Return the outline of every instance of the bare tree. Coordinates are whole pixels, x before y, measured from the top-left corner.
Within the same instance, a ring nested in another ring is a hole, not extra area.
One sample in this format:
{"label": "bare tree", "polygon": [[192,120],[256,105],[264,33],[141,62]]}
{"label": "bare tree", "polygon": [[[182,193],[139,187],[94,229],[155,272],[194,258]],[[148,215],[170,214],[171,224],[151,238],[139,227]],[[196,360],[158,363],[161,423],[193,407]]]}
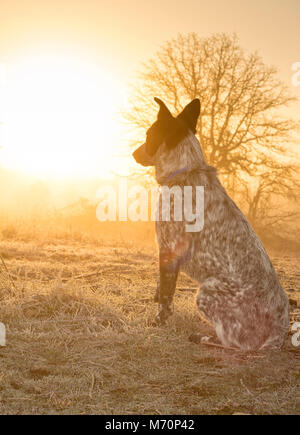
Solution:
{"label": "bare tree", "polygon": [[[124,116],[143,140],[146,128],[152,123],[156,115],[156,107],[152,102],[153,96],[160,96],[178,114],[191,99],[199,98],[201,102],[201,111],[197,128],[197,133],[208,163],[216,167],[225,186],[239,203],[254,226],[271,228],[295,219],[299,214],[296,209],[286,207],[287,200],[295,199],[295,192],[300,190],[296,180],[299,175],[299,167],[291,163],[292,155],[289,146],[292,141],[292,132],[296,125],[291,119],[284,119],[282,109],[295,100],[289,94],[287,89],[278,78],[276,69],[266,65],[257,53],[247,53],[241,48],[237,35],[217,34],[203,39],[194,33],[181,35],[163,45],[154,58],[143,65],[139,80],[132,90],[131,108]],[[285,203],[284,210],[275,205]],[[288,153],[291,158],[287,160]]]}
{"label": "bare tree", "polygon": [[297,180],[299,174],[298,167],[273,161],[269,168],[265,168],[253,177],[247,179],[239,178],[238,181],[239,185],[236,189],[236,194],[248,218],[257,230],[261,231],[265,229],[269,231],[296,220],[299,219],[300,213],[297,204],[297,199],[300,189],[300,185]]}
{"label": "bare tree", "polygon": [[281,144],[287,140],[290,131],[294,126],[292,122],[275,114],[293,100],[284,85],[278,80],[276,69],[265,65],[257,53],[246,54],[239,45],[238,39],[235,35],[217,34],[204,39],[193,33],[187,35],[181,35],[163,45],[155,57],[144,64],[139,83],[133,88],[131,109],[125,114],[127,120],[134,126],[142,129],[142,138],[145,133],[144,129],[153,121],[154,111],[151,98],[158,96],[164,99],[178,113],[190,99],[198,97],[201,102],[201,112],[198,123],[198,135],[209,164],[214,165],[223,176],[229,179],[243,172],[254,176],[257,172],[257,168],[270,166],[276,154],[287,151]]}

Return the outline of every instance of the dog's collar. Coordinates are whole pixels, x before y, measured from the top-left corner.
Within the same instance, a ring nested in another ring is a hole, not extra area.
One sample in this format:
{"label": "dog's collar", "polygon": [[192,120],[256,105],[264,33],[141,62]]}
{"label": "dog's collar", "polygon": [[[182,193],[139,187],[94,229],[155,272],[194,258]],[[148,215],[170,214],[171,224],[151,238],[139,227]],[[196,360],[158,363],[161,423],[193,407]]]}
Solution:
{"label": "dog's collar", "polygon": [[215,167],[207,165],[208,166],[200,166],[199,164],[199,167],[194,168],[190,171],[188,166],[181,169],[175,171],[170,174],[166,177],[162,179],[157,179],[157,181],[160,185],[171,184],[172,184],[178,180],[180,176],[184,174],[189,175],[193,174],[194,173],[200,173],[209,174],[217,176],[217,171]]}
{"label": "dog's collar", "polygon": [[168,175],[164,180],[165,183],[172,179],[178,175],[179,175],[188,171],[188,167],[184,167],[184,168],[177,170]]}

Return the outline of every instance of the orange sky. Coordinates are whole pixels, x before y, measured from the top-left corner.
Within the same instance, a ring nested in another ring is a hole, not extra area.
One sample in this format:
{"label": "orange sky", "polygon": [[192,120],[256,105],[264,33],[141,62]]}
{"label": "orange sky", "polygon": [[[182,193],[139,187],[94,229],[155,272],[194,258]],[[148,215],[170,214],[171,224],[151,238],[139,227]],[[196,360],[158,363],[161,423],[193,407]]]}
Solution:
{"label": "orange sky", "polygon": [[[300,61],[299,33],[300,25],[300,0],[179,0],[175,1],[165,0],[109,0],[1,0],[0,13],[0,64],[16,64],[27,57],[33,60],[35,55],[49,57],[48,64],[54,57],[75,63],[80,57],[84,63],[92,65],[93,71],[85,76],[88,81],[100,67],[103,76],[111,79],[110,89],[115,90],[111,103],[117,107],[119,91],[121,105],[126,99],[126,87],[128,82],[133,80],[142,62],[153,55],[163,42],[175,36],[180,32],[196,32],[204,37],[215,32],[236,32],[240,38],[242,47],[251,50],[258,50],[266,63],[279,67],[280,76],[291,88],[292,93],[300,98],[300,88],[291,87],[292,64]],[[292,108],[291,113],[300,118],[300,102]],[[95,113],[100,113],[104,109],[99,107],[95,108]],[[104,102],[108,101],[107,94]]]}
{"label": "orange sky", "polygon": [[60,49],[62,45],[74,50],[79,47],[103,60],[106,64],[115,69],[117,74],[129,76],[135,73],[140,61],[150,57],[163,41],[173,37],[179,32],[189,32],[194,31],[202,35],[220,31],[235,32],[240,36],[242,45],[252,50],[259,49],[266,62],[279,66],[288,81],[291,63],[300,60],[299,38],[300,18],[300,2],[296,0],[196,0],[153,0],[149,1],[133,0],[2,0],[0,19],[0,56],[10,57],[35,45]]}

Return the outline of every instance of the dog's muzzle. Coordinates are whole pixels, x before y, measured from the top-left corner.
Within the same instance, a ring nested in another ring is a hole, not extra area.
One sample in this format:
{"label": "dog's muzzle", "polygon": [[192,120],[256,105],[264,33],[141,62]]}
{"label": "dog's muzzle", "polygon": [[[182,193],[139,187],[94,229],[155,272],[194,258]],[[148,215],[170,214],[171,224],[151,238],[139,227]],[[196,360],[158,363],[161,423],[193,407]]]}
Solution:
{"label": "dog's muzzle", "polygon": [[133,154],[133,156],[137,163],[141,164],[143,166],[152,166],[154,165],[154,161],[153,157],[146,153],[146,144],[144,144],[136,150]]}

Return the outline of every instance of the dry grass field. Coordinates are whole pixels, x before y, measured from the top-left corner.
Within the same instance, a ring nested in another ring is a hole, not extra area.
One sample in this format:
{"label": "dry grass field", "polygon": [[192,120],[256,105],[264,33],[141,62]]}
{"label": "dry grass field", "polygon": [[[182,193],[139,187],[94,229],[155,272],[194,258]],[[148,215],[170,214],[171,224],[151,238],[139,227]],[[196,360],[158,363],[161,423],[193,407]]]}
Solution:
{"label": "dry grass field", "polygon": [[[157,328],[152,325],[156,309],[153,299],[157,270],[157,256],[154,242],[140,246],[129,242],[89,237],[82,234],[61,234],[56,237],[23,236],[8,228],[2,231],[0,252],[12,276],[14,286],[9,283],[4,271],[0,283],[0,320],[7,326],[7,346],[0,349],[0,414],[230,414],[237,413],[260,414],[300,414],[300,351],[288,341],[283,351],[250,354],[193,344],[188,339],[190,334],[200,331],[207,335],[210,328],[200,321],[195,305],[195,285],[185,276],[180,276],[175,301],[175,314],[166,327]],[[274,254],[272,258],[282,284],[291,297],[295,317],[298,311],[297,304],[300,276],[299,257]]]}

